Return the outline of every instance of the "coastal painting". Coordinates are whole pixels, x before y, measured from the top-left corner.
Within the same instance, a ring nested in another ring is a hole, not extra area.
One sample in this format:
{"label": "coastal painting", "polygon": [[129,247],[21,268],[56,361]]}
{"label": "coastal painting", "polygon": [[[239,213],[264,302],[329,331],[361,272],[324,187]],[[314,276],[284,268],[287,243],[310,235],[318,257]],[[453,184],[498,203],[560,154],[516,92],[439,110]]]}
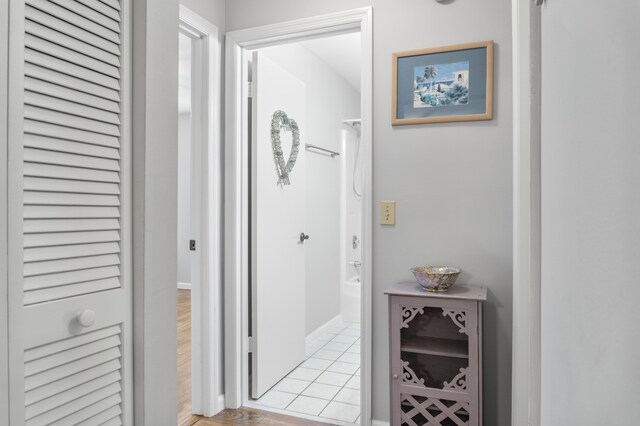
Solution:
{"label": "coastal painting", "polygon": [[459,105],[467,105],[469,102],[469,61],[461,61],[452,63],[420,66],[414,68],[414,78],[413,82],[414,100],[414,108],[424,108]]}
{"label": "coastal painting", "polygon": [[392,125],[402,125],[487,120],[493,119],[493,40],[397,52],[392,54]]}

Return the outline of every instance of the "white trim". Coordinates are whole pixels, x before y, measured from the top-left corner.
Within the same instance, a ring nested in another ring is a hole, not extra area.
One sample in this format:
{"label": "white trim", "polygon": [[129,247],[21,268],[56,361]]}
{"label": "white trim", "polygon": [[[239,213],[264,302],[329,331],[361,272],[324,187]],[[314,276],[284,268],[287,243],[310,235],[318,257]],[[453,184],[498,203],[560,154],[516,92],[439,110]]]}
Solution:
{"label": "white trim", "polygon": [[373,419],[372,422],[372,426],[388,426],[391,424],[387,421],[385,421],[377,420]]}
{"label": "white trim", "polygon": [[352,426],[355,424],[350,422],[346,422],[334,419],[324,418],[307,414],[289,411],[282,409],[275,408],[257,404],[257,403],[249,401],[244,404],[245,407],[257,409],[263,411],[279,414],[291,417],[295,417],[312,421],[316,422],[321,421],[331,422],[330,425],[343,426]]}
{"label": "white trim", "polygon": [[[20,332],[23,321],[23,294],[21,286],[23,279],[23,202],[23,166],[24,92],[22,84],[8,84],[7,151],[7,247],[8,251],[7,266],[7,301],[9,322],[11,325],[8,330],[9,376],[9,424],[20,424],[24,422],[24,401],[20,398],[11,397],[12,390],[24,389],[24,373],[18,368],[24,366],[24,355]],[[14,1],[9,9],[9,39],[8,82],[21,81],[24,77],[24,23],[25,17],[24,6]]]}
{"label": "white trim", "polygon": [[342,314],[338,314],[338,315],[321,325],[313,331],[306,336],[305,343],[308,346],[311,342],[315,340],[320,336],[328,332],[335,326],[339,326],[342,322]]}
{"label": "white trim", "polygon": [[129,305],[126,310],[127,314],[123,327],[123,375],[124,379],[123,396],[123,425],[133,425],[134,414],[134,362],[133,347],[134,343],[133,286],[133,243],[133,199],[133,105],[132,101],[133,79],[133,30],[132,26],[133,10],[132,0],[123,0],[122,5],[122,26],[125,30],[122,35],[122,55],[123,61],[121,77],[121,91],[123,98],[121,102],[121,114],[122,118],[121,133],[121,181],[120,185],[122,205],[121,230],[121,262],[123,287],[128,294],[127,301]]}
{"label": "white trim", "polygon": [[259,410],[283,415],[302,419],[309,420],[315,423],[320,422],[337,426],[354,426],[354,423],[350,422],[345,422],[340,420],[321,417],[306,414],[302,413],[296,412],[260,405],[252,401],[249,401],[242,405],[246,408],[251,408]]}
{"label": "white trim", "polygon": [[[340,245],[339,249],[340,269],[339,273],[340,281],[340,288],[342,289],[347,279],[346,274],[347,251],[346,246],[346,225],[347,221],[346,196],[347,191],[346,186],[347,166],[347,157],[346,134],[349,130],[342,128],[340,134],[341,134],[340,149],[344,153],[340,158],[340,197],[339,201],[340,209],[339,215],[340,225]],[[341,293],[340,308],[340,312],[343,308],[342,295]]]}
{"label": "white trim", "polygon": [[245,55],[248,50],[280,43],[296,41],[307,38],[347,32],[360,31],[362,35],[362,74],[361,91],[363,168],[362,269],[362,313],[361,396],[362,406],[361,425],[371,425],[371,419],[372,251],[373,202],[372,185],[372,118],[373,56],[372,7],[359,9],[227,33],[226,38],[226,133],[225,170],[226,174],[225,209],[225,385],[226,404],[228,408],[237,408],[244,404],[248,379],[248,356],[247,339],[242,337],[248,335],[248,305],[247,301],[248,281],[248,203],[244,197],[248,192],[248,157],[247,153],[248,127],[245,115],[247,110],[247,69]]}
{"label": "white trim", "polygon": [[8,162],[7,164],[8,134],[7,124],[8,114],[8,61],[9,21],[8,17],[9,9],[8,0],[0,0],[0,26],[2,30],[0,34],[0,65],[0,114],[0,162],[3,166],[4,172],[0,174],[0,232],[0,368],[0,424],[9,424],[9,378],[8,355],[8,330],[9,326],[8,315],[8,302],[7,241],[7,232],[8,228],[7,215],[7,193],[8,189],[7,178]]}
{"label": "white trim", "polygon": [[223,410],[225,406],[225,395],[223,394],[219,394],[216,402],[216,406],[218,407],[222,407]]}
{"label": "white trim", "polygon": [[540,300],[540,94],[540,8],[528,1],[512,0],[513,41],[514,145],[513,161],[514,179],[513,278],[514,282],[513,299],[513,337],[512,424],[526,426],[540,426],[540,380],[541,374],[540,357],[540,315],[541,311]]}
{"label": "white trim", "polygon": [[[220,387],[218,382],[221,377],[221,327],[218,313],[222,311],[221,298],[221,272],[222,186],[222,159],[220,125],[221,51],[217,27],[180,4],[180,29],[193,39],[193,77],[195,81],[192,85],[192,140],[196,141],[192,164],[193,168],[192,191],[197,208],[193,209],[192,235],[200,236],[194,258],[195,284],[191,296],[192,310],[192,409],[195,414],[213,416],[224,408],[220,403]],[[197,141],[206,142],[201,145]]]}
{"label": "white trim", "polygon": [[177,282],[177,289],[182,290],[189,290],[189,292],[192,288],[192,284],[190,283],[181,282]]}

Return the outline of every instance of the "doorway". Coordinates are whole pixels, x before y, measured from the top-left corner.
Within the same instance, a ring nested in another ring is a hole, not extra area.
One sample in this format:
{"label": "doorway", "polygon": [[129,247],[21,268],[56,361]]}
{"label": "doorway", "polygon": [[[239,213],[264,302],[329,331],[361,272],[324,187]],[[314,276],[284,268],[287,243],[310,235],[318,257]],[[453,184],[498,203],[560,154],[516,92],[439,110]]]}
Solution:
{"label": "doorway", "polygon": [[252,52],[249,66],[251,70],[251,232],[251,284],[249,298],[252,347],[249,364],[250,388],[248,404],[331,421],[356,423],[360,415],[360,289],[361,187],[361,159],[355,157],[360,153],[357,120],[345,119],[361,115],[360,69],[361,40],[359,31],[258,49]]}
{"label": "doorway", "polygon": [[183,32],[179,32],[179,66],[178,145],[178,224],[177,228],[178,242],[177,252],[178,256],[177,298],[178,304],[178,426],[188,426],[194,422],[192,406],[192,342],[192,296],[199,291],[200,283],[196,268],[195,243],[202,238],[191,226],[197,219],[194,215],[198,213],[195,193],[192,197],[191,190],[201,178],[196,172],[196,168],[192,166],[196,145],[200,145],[201,141],[192,137],[192,104],[191,100],[192,82],[192,39]]}
{"label": "doorway", "polygon": [[220,50],[217,27],[181,5],[179,28],[179,85],[177,158],[178,168],[178,212],[177,216],[178,246],[178,273],[176,285],[178,309],[178,425],[192,425],[199,415],[210,417],[225,408],[222,394],[221,311],[221,210],[221,186],[220,101]]}
{"label": "doorway", "polygon": [[[230,235],[226,240],[226,395],[228,407],[250,406],[335,424],[370,424],[371,228],[371,8],[358,10],[227,34],[228,72],[228,114],[226,216]],[[326,85],[329,74],[338,74],[339,60],[332,66],[322,52],[341,52],[347,38],[356,36],[361,60],[356,70],[355,109],[342,109],[348,102]],[[359,229],[343,241],[348,233],[344,203],[346,188],[346,162],[353,163],[354,148],[347,154],[345,143],[360,144],[361,165],[352,173],[359,174],[361,205]],[[343,301],[348,278],[352,283],[351,304]],[[330,39],[338,40],[332,49],[319,47]],[[360,251],[347,259],[347,248],[355,246]],[[354,321],[345,321],[342,310],[347,308]],[[302,59],[311,56],[313,65]]]}

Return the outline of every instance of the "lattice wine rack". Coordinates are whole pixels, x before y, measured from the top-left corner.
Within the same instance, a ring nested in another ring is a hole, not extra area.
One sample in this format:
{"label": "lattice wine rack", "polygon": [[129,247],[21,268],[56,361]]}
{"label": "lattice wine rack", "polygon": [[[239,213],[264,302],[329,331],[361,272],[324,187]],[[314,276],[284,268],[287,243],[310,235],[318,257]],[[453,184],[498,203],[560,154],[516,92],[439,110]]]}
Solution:
{"label": "lattice wine rack", "polygon": [[391,412],[391,425],[428,426],[482,426],[482,303],[486,298],[486,288],[464,285],[454,285],[447,293],[427,293],[414,283],[398,283],[386,292],[389,297]]}

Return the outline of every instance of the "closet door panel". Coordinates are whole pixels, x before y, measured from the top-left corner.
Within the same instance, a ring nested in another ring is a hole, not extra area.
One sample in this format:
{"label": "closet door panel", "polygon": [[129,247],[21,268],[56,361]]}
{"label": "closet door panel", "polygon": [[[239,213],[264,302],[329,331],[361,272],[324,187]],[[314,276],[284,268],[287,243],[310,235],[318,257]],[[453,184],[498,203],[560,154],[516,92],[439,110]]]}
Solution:
{"label": "closet door panel", "polygon": [[129,112],[130,38],[129,0],[11,0],[9,76],[10,88],[9,144],[10,170],[9,236],[10,264],[9,302],[10,380],[11,394],[10,423],[18,425],[132,425],[131,297],[130,212],[131,208]]}

